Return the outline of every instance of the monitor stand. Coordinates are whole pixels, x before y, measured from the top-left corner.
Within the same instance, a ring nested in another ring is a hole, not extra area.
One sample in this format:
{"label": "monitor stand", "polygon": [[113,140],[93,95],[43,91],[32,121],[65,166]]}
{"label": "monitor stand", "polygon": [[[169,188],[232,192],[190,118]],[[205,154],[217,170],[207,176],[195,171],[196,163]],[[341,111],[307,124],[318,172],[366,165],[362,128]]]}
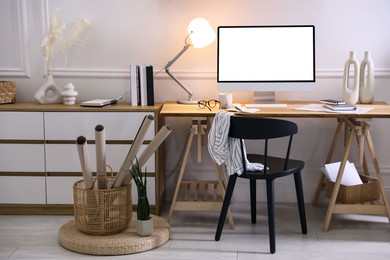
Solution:
{"label": "monitor stand", "polygon": [[274,104],[276,103],[275,92],[271,91],[269,92],[254,92],[253,97],[253,98],[252,102],[255,104]]}
{"label": "monitor stand", "polygon": [[283,104],[279,103],[276,102],[275,93],[275,92],[270,91],[272,92],[254,92],[252,103],[253,104],[246,104],[244,105],[248,108],[266,108],[264,107],[270,108],[274,108],[287,107],[287,104]]}

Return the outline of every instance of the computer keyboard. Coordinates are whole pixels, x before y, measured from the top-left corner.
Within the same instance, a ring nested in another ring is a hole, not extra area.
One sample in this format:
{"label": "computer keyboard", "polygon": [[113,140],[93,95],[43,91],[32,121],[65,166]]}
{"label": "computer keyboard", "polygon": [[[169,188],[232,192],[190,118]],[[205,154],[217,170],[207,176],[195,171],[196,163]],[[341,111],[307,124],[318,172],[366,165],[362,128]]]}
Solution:
{"label": "computer keyboard", "polygon": [[288,107],[288,105],[286,104],[277,103],[275,104],[264,104],[258,103],[260,104],[245,104],[245,107],[250,108],[279,108]]}

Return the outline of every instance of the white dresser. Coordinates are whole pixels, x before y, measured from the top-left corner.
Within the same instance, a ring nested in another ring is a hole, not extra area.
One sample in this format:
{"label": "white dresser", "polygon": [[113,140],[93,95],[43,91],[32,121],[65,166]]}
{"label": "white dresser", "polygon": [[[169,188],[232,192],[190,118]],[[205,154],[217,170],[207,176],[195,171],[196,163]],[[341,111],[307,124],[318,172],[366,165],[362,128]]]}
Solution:
{"label": "white dresser", "polygon": [[[152,139],[163,123],[158,114],[162,105],[138,107],[134,107],[120,103],[116,105],[102,108],[87,108],[76,105],[72,106],[58,105],[43,105],[32,103],[0,104],[0,213],[15,214],[30,213],[71,213],[73,205],[73,183],[81,179],[81,168],[77,151],[76,140],[78,136],[85,136],[87,140],[89,153],[93,172],[96,172],[95,139],[95,126],[99,124],[104,125],[106,137],[106,163],[112,167],[114,174],[118,171],[126,156],[141,123],[145,116],[152,115],[155,119],[146,135],[141,152]],[[144,168],[147,172],[149,201],[155,214],[160,214],[165,201],[164,145],[149,159]],[[133,204],[137,203],[136,187],[132,191]]]}

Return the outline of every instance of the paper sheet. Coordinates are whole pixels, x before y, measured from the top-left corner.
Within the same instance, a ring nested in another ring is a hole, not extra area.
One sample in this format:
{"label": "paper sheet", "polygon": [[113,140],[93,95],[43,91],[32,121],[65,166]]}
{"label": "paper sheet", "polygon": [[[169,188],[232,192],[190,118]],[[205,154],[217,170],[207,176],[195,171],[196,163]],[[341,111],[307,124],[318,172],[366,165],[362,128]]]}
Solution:
{"label": "paper sheet", "polygon": [[[341,184],[345,186],[349,186],[358,185],[363,183],[358,173],[354,164],[347,161],[346,164],[342,178],[341,183]],[[336,162],[334,163],[326,164],[323,169],[323,172],[331,182],[336,182],[337,177],[341,162]]]}
{"label": "paper sheet", "polygon": [[136,156],[141,146],[147,131],[152,121],[153,123],[154,117],[150,115],[149,116],[145,116],[143,121],[137,133],[133,143],[123,163],[120,168],[116,177],[112,185],[114,188],[121,187],[125,180],[127,176],[131,176],[130,175],[128,171]]}
{"label": "paper sheet", "polygon": [[80,136],[78,139],[77,144],[77,148],[78,152],[84,180],[85,189],[91,189],[93,185],[93,180],[92,173],[89,156],[87,144],[85,137]]}
{"label": "paper sheet", "polygon": [[[138,160],[139,166],[142,168],[147,161],[155,152],[162,143],[171,132],[172,130],[171,128],[167,126],[163,126],[155,136],[153,139],[140,156]],[[127,185],[128,184],[130,183],[131,179],[132,178],[126,178],[123,183]]]}
{"label": "paper sheet", "polygon": [[[97,125],[95,128],[95,140],[96,152],[97,176],[100,177],[105,177],[106,175],[106,145],[105,130],[103,125]],[[105,178],[97,178],[97,183],[98,189],[106,189],[107,187],[107,182]]]}

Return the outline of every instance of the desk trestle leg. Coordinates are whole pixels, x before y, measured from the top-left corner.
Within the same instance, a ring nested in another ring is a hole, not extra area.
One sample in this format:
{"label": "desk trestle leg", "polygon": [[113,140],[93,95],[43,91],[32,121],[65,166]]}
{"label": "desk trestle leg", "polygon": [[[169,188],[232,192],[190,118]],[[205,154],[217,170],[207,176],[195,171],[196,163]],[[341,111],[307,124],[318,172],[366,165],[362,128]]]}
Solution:
{"label": "desk trestle leg", "polygon": [[[214,161],[214,167],[216,175],[216,181],[184,181],[183,177],[187,163],[188,158],[194,137],[194,135],[198,135],[197,141],[198,155],[198,162],[201,162],[201,156],[202,136],[207,136],[208,128],[204,128],[199,117],[199,119],[193,121],[191,130],[186,147],[174,194],[168,217],[168,222],[170,222],[174,211],[219,211],[221,210],[225,192],[226,184],[226,177],[222,171],[221,172]],[[234,224],[230,209],[229,209],[227,217],[231,228],[234,229]]]}
{"label": "desk trestle leg", "polygon": [[[325,163],[330,163],[341,132],[342,126],[346,129],[344,137],[344,150],[337,178],[331,194],[327,212],[325,218],[323,228],[324,232],[328,231],[332,215],[335,214],[359,214],[382,215],[387,216],[390,222],[390,208],[384,189],[384,185],[371,136],[367,119],[355,120],[357,119],[340,119],[334,135]],[[374,166],[377,180],[380,191],[380,196],[383,203],[379,203],[378,201],[369,201],[356,204],[346,204],[338,203],[337,199],[345,166],[351,151],[351,148],[354,137],[356,137],[359,149],[358,154],[360,163],[363,167],[365,175],[369,175],[366,158],[364,152],[366,142]],[[325,185],[327,181],[323,174],[321,174],[313,200],[311,204],[316,205],[319,197],[319,193],[324,190]]]}

